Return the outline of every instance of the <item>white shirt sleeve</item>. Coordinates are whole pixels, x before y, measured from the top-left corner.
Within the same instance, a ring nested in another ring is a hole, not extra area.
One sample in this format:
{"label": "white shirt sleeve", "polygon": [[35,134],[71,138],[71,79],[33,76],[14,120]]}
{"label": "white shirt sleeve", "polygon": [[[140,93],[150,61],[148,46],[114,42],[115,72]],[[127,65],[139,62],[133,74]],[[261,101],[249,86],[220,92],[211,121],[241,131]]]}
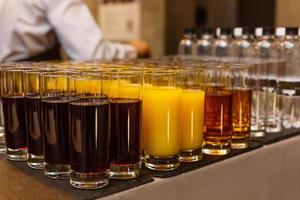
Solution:
{"label": "white shirt sleeve", "polygon": [[69,57],[74,60],[91,60],[95,59],[100,60],[104,59],[106,60],[130,58],[135,58],[137,55],[136,50],[132,46],[105,41],[99,27],[96,23],[86,5],[82,0],[0,0],[0,62],[7,61],[22,60],[40,54],[53,47],[57,42],[57,38]]}
{"label": "white shirt sleeve", "polygon": [[1,10],[0,15],[0,61],[10,61],[19,60],[31,57],[39,54],[51,48],[55,45],[56,41],[53,33],[53,29],[47,21],[47,18],[44,11],[38,1],[35,1],[29,4],[28,0],[0,0],[0,6]]}
{"label": "white shirt sleeve", "polygon": [[135,58],[137,55],[135,48],[129,45],[114,43],[103,40],[103,36],[100,29],[91,14],[88,8],[82,0],[42,0],[45,6],[48,19],[50,24],[53,26],[59,41],[62,45],[68,55],[74,60],[81,60],[102,59],[109,60],[114,59]]}

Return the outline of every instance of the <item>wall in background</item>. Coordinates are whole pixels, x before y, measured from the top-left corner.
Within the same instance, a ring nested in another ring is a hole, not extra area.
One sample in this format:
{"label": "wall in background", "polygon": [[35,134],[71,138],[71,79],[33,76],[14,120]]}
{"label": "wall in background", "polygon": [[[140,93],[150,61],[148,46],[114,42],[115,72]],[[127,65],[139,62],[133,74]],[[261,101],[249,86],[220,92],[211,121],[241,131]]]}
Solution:
{"label": "wall in background", "polygon": [[236,25],[238,20],[237,19],[237,14],[238,4],[237,0],[198,0],[197,3],[198,8],[200,8],[205,11],[205,21],[204,25],[210,27],[231,27]]}
{"label": "wall in background", "polygon": [[276,26],[300,26],[300,1],[298,0],[276,0],[276,4],[275,13],[276,13],[275,22]]}
{"label": "wall in background", "polygon": [[177,54],[178,50],[178,44],[181,39],[182,39],[183,35],[184,29],[191,27],[195,27],[196,11],[197,1],[195,0],[166,0],[165,19],[165,25],[166,23],[165,30],[166,28],[165,37],[165,43],[166,49],[165,54]]}
{"label": "wall in background", "polygon": [[84,0],[87,5],[91,11],[91,12],[96,20],[98,20],[97,16],[98,14],[98,7],[99,1],[97,0]]}
{"label": "wall in background", "polygon": [[140,39],[145,40],[149,45],[151,49],[152,53],[152,57],[159,57],[164,55],[165,54],[166,46],[165,40],[166,28],[166,20],[165,22],[166,14],[165,10],[166,8],[166,0],[141,0],[141,29],[140,33],[141,37]]}
{"label": "wall in background", "polygon": [[[177,47],[179,42],[182,37],[185,28],[197,26],[199,27],[204,26],[216,27],[221,26],[227,26],[231,27],[238,26],[300,26],[300,18],[298,13],[300,12],[300,0],[184,0],[136,0],[141,4],[140,29],[139,39],[145,40],[150,46],[152,50],[152,56],[157,57],[169,54],[173,54],[177,53]],[[97,20],[99,21],[100,0],[85,0]]]}
{"label": "wall in background", "polygon": [[[96,2],[96,6],[98,7],[97,11],[97,18],[100,25],[104,31],[104,36],[106,35],[109,40],[111,35],[116,35],[114,42],[126,42],[132,39],[140,39],[145,41],[150,45],[151,51],[153,57],[159,57],[165,54],[165,49],[166,45],[165,42],[166,22],[165,18],[166,10],[166,0],[133,0],[133,4],[137,4],[137,7],[133,6],[133,11],[135,14],[138,7],[140,14],[135,16],[139,16],[138,22],[138,26],[134,23],[132,23],[124,17],[124,13],[120,12],[117,12],[113,14],[115,16],[111,16],[109,11],[103,14],[105,5],[101,4],[99,0],[92,0]],[[123,37],[120,31],[116,34],[115,32],[107,31],[108,29],[112,30],[122,30],[122,27],[126,29],[126,24],[124,27],[124,23],[129,25],[127,27],[133,24],[135,28],[138,28],[137,35],[132,38],[127,34],[122,34],[125,36]],[[121,20],[118,21],[110,19],[111,18],[117,19],[121,16]],[[115,23],[110,23],[100,24],[106,22],[107,20]],[[122,7],[122,4],[119,4],[119,10]],[[128,11],[126,15],[128,16]],[[118,22],[123,21],[120,23]],[[112,27],[117,26],[119,27]]]}
{"label": "wall in background", "polygon": [[[275,0],[239,0],[238,3],[238,25],[241,26],[255,27],[274,26],[275,20]],[[286,0],[281,0],[284,1]]]}

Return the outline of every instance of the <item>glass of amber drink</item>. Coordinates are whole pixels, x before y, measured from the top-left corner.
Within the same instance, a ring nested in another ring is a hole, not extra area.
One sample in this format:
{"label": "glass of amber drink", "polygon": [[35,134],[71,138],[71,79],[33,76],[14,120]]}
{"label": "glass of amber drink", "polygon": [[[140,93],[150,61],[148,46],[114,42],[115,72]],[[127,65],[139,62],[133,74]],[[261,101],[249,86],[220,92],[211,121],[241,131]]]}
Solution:
{"label": "glass of amber drink", "polygon": [[249,141],[251,130],[251,118],[252,96],[252,91],[254,86],[253,73],[253,66],[249,64],[227,64],[232,69],[233,87],[232,124],[232,134],[231,149],[243,149],[249,147]]}
{"label": "glass of amber drink", "polygon": [[204,138],[203,153],[211,155],[225,155],[230,153],[231,146],[232,130],[232,102],[233,98],[232,85],[232,71],[228,68],[222,65],[218,64],[214,64],[206,68],[205,79],[206,79],[205,94],[205,106],[204,111],[205,115],[204,124]]}

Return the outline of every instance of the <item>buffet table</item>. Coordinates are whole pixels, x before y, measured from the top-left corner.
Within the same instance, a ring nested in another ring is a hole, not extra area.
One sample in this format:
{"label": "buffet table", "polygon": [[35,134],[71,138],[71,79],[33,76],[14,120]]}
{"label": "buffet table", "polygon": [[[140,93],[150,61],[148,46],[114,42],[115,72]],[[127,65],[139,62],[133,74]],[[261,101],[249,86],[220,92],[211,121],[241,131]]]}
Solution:
{"label": "buffet table", "polygon": [[140,187],[106,197],[105,200],[112,200],[116,199],[129,200],[141,199],[158,200],[190,199],[213,200],[225,199],[236,200],[280,200],[284,199],[289,200],[295,200],[300,199],[300,158],[299,154],[300,150],[300,135],[292,138],[279,142],[264,146],[260,148],[226,160],[174,177],[165,179],[156,178],[154,182]]}
{"label": "buffet table", "polygon": [[299,154],[300,150],[300,135],[294,133],[286,137],[281,137],[277,140],[264,140],[259,144],[254,142],[252,148],[246,152],[235,152],[230,156],[223,159],[217,158],[206,158],[203,164],[196,164],[193,166],[184,166],[176,172],[172,173],[152,173],[148,170],[143,170],[142,176],[135,180],[125,181],[112,181],[109,187],[97,190],[85,191],[73,188],[69,185],[67,180],[63,181],[52,180],[45,177],[41,171],[29,169],[24,163],[15,163],[6,160],[5,156],[0,156],[0,168],[1,172],[0,181],[0,199],[95,199],[103,197],[104,200],[112,200],[116,199],[129,200],[147,199],[152,200],[191,199],[212,200],[224,198],[225,199],[236,200],[285,199],[292,200],[300,199],[300,158]]}

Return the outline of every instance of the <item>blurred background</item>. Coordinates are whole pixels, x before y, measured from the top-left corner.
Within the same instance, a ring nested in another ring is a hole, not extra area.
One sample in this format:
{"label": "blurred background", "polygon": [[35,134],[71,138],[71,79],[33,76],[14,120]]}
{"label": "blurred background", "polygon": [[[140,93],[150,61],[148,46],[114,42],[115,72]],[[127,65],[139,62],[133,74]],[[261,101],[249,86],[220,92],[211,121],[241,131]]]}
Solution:
{"label": "blurred background", "polygon": [[85,0],[97,21],[101,26],[105,38],[116,41],[124,42],[138,38],[144,40],[149,43],[152,51],[152,56],[156,57],[168,54],[176,54],[179,42],[182,37],[184,29],[190,27],[197,27],[210,26],[210,27],[227,26],[300,26],[300,18],[298,14],[300,10],[300,0],[183,0],[90,0]]}

